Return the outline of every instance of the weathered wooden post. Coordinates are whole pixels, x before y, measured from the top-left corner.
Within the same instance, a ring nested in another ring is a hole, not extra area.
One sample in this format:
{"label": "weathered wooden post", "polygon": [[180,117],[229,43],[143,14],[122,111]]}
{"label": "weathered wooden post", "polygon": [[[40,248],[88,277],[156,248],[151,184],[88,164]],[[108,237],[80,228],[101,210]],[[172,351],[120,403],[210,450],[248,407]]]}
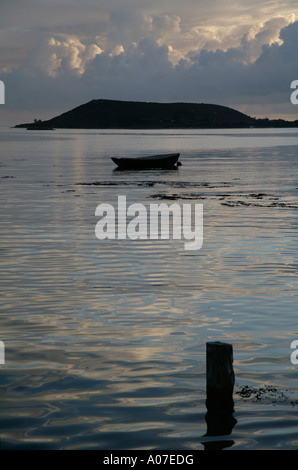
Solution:
{"label": "weathered wooden post", "polygon": [[217,411],[233,411],[234,408],[233,393],[235,378],[233,368],[233,350],[232,345],[220,342],[209,342],[206,344],[207,366],[207,393],[206,406],[208,410]]}
{"label": "weathered wooden post", "polygon": [[[235,379],[233,368],[233,350],[230,344],[219,342],[210,342],[206,344],[207,368],[206,374],[207,376],[207,393],[206,404],[207,412],[205,418],[207,425],[207,431],[206,436],[226,436],[231,434],[233,428],[237,421],[233,416],[234,409],[233,392]],[[218,450],[232,446],[234,441],[226,439],[220,440],[208,441],[203,443],[206,450]]]}

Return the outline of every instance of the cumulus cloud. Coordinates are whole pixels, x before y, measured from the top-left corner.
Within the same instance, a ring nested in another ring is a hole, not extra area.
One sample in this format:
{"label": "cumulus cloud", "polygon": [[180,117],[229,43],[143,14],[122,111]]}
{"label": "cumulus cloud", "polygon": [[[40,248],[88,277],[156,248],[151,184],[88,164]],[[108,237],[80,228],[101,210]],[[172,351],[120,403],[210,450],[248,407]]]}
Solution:
{"label": "cumulus cloud", "polygon": [[191,59],[199,56],[203,50],[204,57],[206,60],[206,51],[216,52],[216,55],[209,53],[209,60],[214,60],[217,55],[218,60],[220,57],[227,61],[238,61],[244,64],[252,63],[256,61],[263,52],[263,46],[270,46],[273,44],[282,45],[282,40],[280,36],[281,30],[290,24],[295,20],[292,15],[289,17],[279,17],[273,18],[263,23],[250,27],[236,42],[234,37],[234,41],[237,44],[229,47],[226,43],[224,48],[222,43],[218,38],[214,37],[213,40],[206,40],[204,45],[195,50],[190,51],[187,55]]}
{"label": "cumulus cloud", "polygon": [[[298,24],[292,16],[279,16],[244,30],[237,28],[237,41],[233,40],[233,45],[224,44],[221,35],[215,30],[197,27],[185,33],[181,18],[177,15],[149,15],[137,29],[138,41],[128,41],[129,34],[125,37],[113,33],[113,41],[99,45],[93,41],[85,42],[72,35],[51,35],[39,42],[20,67],[14,68],[11,73],[6,73],[3,78],[8,85],[7,107],[33,107],[43,109],[60,105],[61,112],[95,98],[154,101],[178,101],[209,102],[231,106],[253,115],[274,112],[284,108],[284,103],[289,103],[289,113],[295,110],[290,103],[290,83],[297,78],[297,56]],[[131,32],[131,23],[128,17],[126,23],[127,33]],[[262,106],[261,112],[257,113],[258,106]]]}
{"label": "cumulus cloud", "polygon": [[258,29],[252,29],[246,34],[243,37],[241,45],[242,45],[243,57],[249,62],[253,62],[260,56],[262,52],[263,46],[270,46],[274,44],[282,45],[282,39],[280,38],[280,34],[281,30],[294,21],[295,17],[291,15],[289,18],[282,17],[278,17],[271,19],[260,25]]}
{"label": "cumulus cloud", "polygon": [[57,77],[58,75],[69,71],[79,75],[84,73],[89,62],[95,59],[95,57],[103,52],[97,44],[84,45],[77,37],[65,36],[63,37],[49,37],[43,38],[31,52],[24,64],[25,69],[31,69],[32,72],[38,73],[39,71],[51,77]]}

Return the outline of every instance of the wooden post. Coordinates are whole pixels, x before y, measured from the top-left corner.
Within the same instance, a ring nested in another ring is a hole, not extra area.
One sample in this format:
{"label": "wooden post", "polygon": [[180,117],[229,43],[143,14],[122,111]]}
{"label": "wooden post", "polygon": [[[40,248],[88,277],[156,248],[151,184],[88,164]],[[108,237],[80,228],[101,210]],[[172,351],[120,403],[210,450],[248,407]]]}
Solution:
{"label": "wooden post", "polygon": [[208,410],[215,411],[234,411],[233,393],[235,378],[233,368],[233,350],[232,345],[226,343],[216,342],[209,342],[206,344],[207,366],[207,393],[206,406]]}

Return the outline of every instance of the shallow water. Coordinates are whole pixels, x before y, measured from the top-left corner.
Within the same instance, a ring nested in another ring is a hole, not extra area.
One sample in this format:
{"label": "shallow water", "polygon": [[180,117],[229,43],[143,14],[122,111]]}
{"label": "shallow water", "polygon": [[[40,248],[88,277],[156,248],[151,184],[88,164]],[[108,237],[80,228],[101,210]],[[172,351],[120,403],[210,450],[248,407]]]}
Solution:
{"label": "shallow water", "polygon": [[[31,131],[3,128],[0,133],[1,248],[0,267],[1,297],[1,339],[5,346],[5,364],[0,365],[1,402],[0,433],[2,449],[201,449],[217,447],[235,449],[295,449],[298,443],[298,365],[291,364],[291,342],[298,339],[297,312],[297,174],[298,130],[138,131],[85,131],[79,130]],[[183,240],[98,240],[95,236],[95,208],[101,203],[117,204],[118,195],[125,195],[128,203],[201,203],[204,208],[204,242],[201,250],[185,251]],[[226,341],[233,345],[236,382],[234,391],[235,421],[228,434],[208,435],[205,402],[206,341]],[[177,170],[134,172],[117,172],[110,156],[131,156],[180,151],[182,166]],[[247,386],[253,392],[246,395],[241,391]]]}

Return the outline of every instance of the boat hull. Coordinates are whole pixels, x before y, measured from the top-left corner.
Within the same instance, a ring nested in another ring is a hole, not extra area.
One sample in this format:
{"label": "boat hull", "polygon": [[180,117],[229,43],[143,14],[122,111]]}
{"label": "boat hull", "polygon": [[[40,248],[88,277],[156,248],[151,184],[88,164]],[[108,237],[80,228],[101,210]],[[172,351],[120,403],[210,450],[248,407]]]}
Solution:
{"label": "boat hull", "polygon": [[154,168],[158,169],[169,168],[173,167],[178,161],[180,154],[178,153],[174,153],[176,154],[156,155],[151,156],[136,158],[124,158],[126,157],[120,158],[112,157],[113,162],[117,164],[118,168],[123,169],[154,169]]}

